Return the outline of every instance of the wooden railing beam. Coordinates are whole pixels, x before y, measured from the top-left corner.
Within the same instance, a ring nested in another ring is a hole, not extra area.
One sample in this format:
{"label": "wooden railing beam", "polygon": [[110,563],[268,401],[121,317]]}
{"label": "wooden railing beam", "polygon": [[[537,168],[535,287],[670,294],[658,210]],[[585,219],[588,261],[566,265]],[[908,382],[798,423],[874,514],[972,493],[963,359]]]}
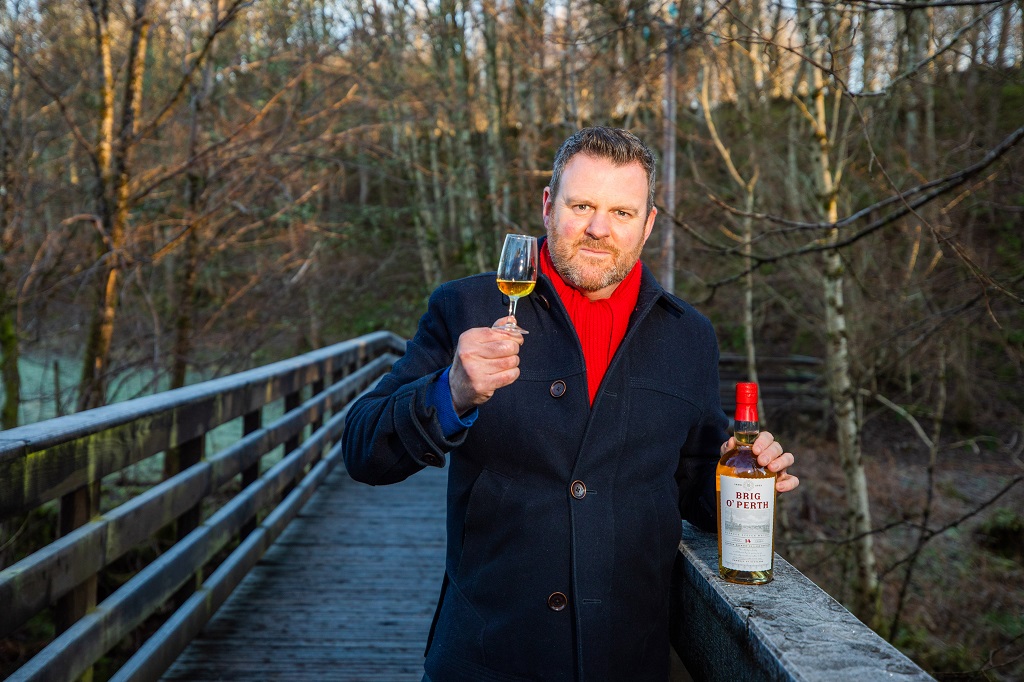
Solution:
{"label": "wooden railing beam", "polygon": [[[243,429],[249,433],[233,445],[146,491],[102,516],[91,515],[87,522],[0,573],[0,602],[6,606],[0,610],[0,636],[8,635],[48,606],[50,600],[58,600],[71,594],[75,587],[94,580],[97,573],[132,548],[146,542],[158,530],[198,509],[202,500],[244,470],[257,476],[260,459],[277,445],[300,431],[309,421],[322,420],[325,412],[344,404],[387,369],[397,356],[387,354],[377,358],[348,378],[318,394],[265,429],[259,427],[261,411],[257,408],[244,418]],[[25,439],[16,447],[8,447],[0,456],[25,455]],[[195,439],[185,463],[195,461],[197,452],[201,455],[202,441]],[[324,437],[334,440],[340,432],[340,426],[333,424]],[[66,529],[74,525],[75,521],[67,521]],[[10,431],[3,433],[10,439]]]}
{"label": "wooden railing beam", "polygon": [[[343,430],[345,411],[331,418],[321,430],[270,469],[266,474],[222,507],[198,528],[158,558],[55,640],[27,664],[9,678],[9,682],[26,682],[30,680],[74,679],[152,613],[193,576],[195,572],[227,544],[244,523],[259,511],[275,505],[285,487],[291,484],[308,463],[316,449]],[[278,523],[284,516],[271,514],[265,523]],[[286,502],[305,494],[298,489]]]}
{"label": "wooden railing beam", "polygon": [[405,342],[389,332],[378,332],[301,356],[212,381],[0,432],[0,519],[25,512],[158,453],[172,448],[297,390],[302,385],[328,375],[354,358],[387,352],[403,353]]}

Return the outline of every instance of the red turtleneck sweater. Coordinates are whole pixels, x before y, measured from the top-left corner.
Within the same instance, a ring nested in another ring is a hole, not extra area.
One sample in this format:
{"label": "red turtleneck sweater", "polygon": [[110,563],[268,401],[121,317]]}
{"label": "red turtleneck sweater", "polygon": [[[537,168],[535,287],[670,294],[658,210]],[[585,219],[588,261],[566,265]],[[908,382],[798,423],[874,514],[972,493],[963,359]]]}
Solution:
{"label": "red turtleneck sweater", "polygon": [[638,262],[609,298],[592,302],[583,294],[565,282],[555,270],[546,240],[540,252],[541,272],[548,276],[566,309],[572,322],[582,347],[585,362],[590,404],[592,404],[605,373],[626,333],[630,317],[635,308],[639,293],[642,268]]}

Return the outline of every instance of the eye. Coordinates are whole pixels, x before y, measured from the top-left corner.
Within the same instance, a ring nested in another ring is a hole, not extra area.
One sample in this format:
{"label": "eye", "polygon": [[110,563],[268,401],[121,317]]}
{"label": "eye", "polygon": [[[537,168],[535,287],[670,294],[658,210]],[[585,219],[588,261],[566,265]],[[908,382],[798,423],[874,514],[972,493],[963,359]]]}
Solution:
{"label": "eye", "polygon": [[585,204],[576,204],[572,206],[573,211],[577,213],[583,213],[589,210],[589,205]]}
{"label": "eye", "polygon": [[619,210],[615,212],[619,217],[623,218],[627,218],[631,217],[631,214],[627,211],[623,210]]}

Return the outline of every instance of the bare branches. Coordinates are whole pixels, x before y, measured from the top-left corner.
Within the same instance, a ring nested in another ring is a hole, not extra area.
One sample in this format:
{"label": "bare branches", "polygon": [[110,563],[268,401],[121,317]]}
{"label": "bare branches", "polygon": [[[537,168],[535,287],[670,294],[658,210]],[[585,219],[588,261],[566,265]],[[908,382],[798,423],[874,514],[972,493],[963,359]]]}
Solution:
{"label": "bare branches", "polygon": [[[925,67],[934,62],[945,53],[953,49],[960,41],[964,35],[989,19],[989,17],[1014,0],[994,0],[990,2],[980,2],[975,4],[981,5],[992,4],[988,11],[980,14],[953,33],[943,46],[933,52],[890,80],[886,87],[880,90],[870,91],[849,92],[850,96],[859,98],[878,97],[890,95],[895,87],[904,81],[913,77]],[[907,4],[902,4],[899,8],[904,10],[917,9]]]}
{"label": "bare branches", "polygon": [[7,41],[6,37],[0,35],[0,46],[10,54],[12,58],[17,61],[32,80],[56,105],[72,136],[81,148],[90,156],[95,154],[94,146],[86,140],[63,97],[52,88],[48,84],[37,71],[32,63],[28,62],[20,53],[13,44]]}
{"label": "bare branches", "polygon": [[[970,510],[953,520],[937,528],[921,527],[922,535],[926,542],[951,530],[960,526],[967,521],[976,516],[994,504],[1024,480],[1024,475],[1013,478],[999,490],[978,506]],[[913,554],[909,554],[897,561],[882,572],[883,576],[912,560]]]}
{"label": "bare branches", "polygon": [[[974,164],[937,180],[922,184],[864,208],[848,217],[835,222],[804,223],[766,214],[744,212],[728,206],[713,196],[708,196],[712,201],[735,215],[746,216],[788,226],[786,230],[766,231],[755,239],[760,242],[778,233],[806,230],[828,230],[848,227],[875,212],[899,202],[903,205],[872,221],[859,230],[832,243],[816,240],[803,246],[773,255],[752,254],[753,264],[750,269],[755,270],[766,264],[780,261],[793,257],[847,247],[886,227],[920,207],[964,184],[990,166],[1012,149],[1024,138],[1024,126],[1021,126],[988,151],[983,158]],[[715,289],[738,280],[749,271],[746,270],[707,284],[708,288]],[[992,280],[991,285],[1001,292],[1018,301],[1024,300]]]}
{"label": "bare branches", "polygon": [[191,61],[188,68],[183,75],[171,94],[160,109],[149,122],[141,127],[136,134],[136,139],[143,138],[149,135],[167,120],[176,106],[184,95],[193,76],[203,64],[208,56],[218,36],[224,32],[238,16],[243,9],[251,5],[252,1],[232,0],[226,9],[223,16],[219,17],[217,21],[207,35],[198,53]]}
{"label": "bare branches", "polygon": [[[747,212],[732,207],[711,194],[707,197],[717,205],[735,215],[748,217],[785,226],[791,228],[777,233],[812,230],[816,231],[845,228],[878,211],[897,203],[908,203],[914,208],[919,207],[963,184],[980,173],[1018,144],[1024,136],[1024,126],[1021,126],[1003,139],[1000,143],[988,151],[982,159],[975,163],[941,178],[918,185],[870,205],[836,222],[803,222],[765,213]],[[905,215],[908,211],[897,214],[889,214],[878,227],[882,227]],[[773,232],[767,232],[758,238],[762,240],[772,236]],[[907,201],[922,194],[925,196],[912,202]]]}
{"label": "bare branches", "polygon": [[[836,5],[853,7],[862,6],[872,10],[914,10],[944,7],[962,7],[999,5],[1006,4],[1007,0],[937,0],[929,2],[901,2],[894,0],[840,0]],[[813,3],[825,5],[830,4],[819,0],[808,0]]]}

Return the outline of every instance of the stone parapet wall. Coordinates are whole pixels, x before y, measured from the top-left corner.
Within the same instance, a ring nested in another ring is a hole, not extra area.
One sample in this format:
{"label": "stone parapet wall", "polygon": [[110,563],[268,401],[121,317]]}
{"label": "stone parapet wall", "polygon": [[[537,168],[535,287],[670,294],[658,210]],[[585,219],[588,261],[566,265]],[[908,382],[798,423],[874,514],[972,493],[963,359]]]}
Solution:
{"label": "stone parapet wall", "polygon": [[934,680],[930,675],[878,635],[786,561],[776,554],[773,582],[760,586],[731,585],[718,577],[717,540],[713,533],[703,533],[684,521],[680,553],[675,572],[672,599],[672,644],[695,681],[725,681],[790,680],[832,682],[839,680],[894,680],[903,681]]}

